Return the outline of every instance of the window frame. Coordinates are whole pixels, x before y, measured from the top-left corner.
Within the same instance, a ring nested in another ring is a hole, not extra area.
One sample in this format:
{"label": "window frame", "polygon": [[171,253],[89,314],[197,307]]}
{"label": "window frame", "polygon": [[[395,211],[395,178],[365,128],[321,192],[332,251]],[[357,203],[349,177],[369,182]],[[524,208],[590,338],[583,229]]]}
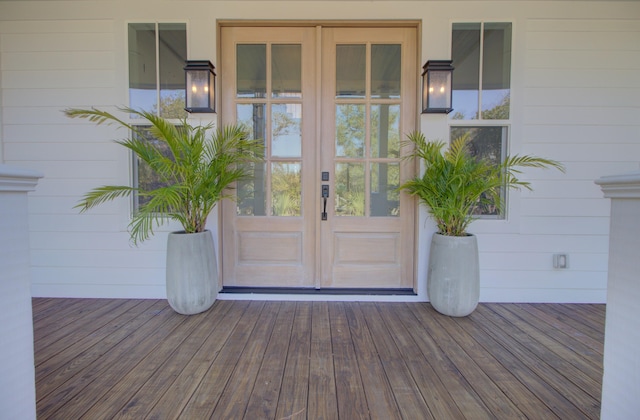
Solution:
{"label": "window frame", "polygon": [[[184,19],[168,20],[128,20],[124,22],[124,41],[126,60],[124,83],[126,102],[131,107],[130,82],[129,74],[131,64],[130,60],[129,29],[132,24],[154,24],[155,36],[156,84],[156,115],[160,116],[161,108],[160,102],[161,98],[160,64],[159,43],[159,33],[160,25],[165,24],[184,24],[185,29],[186,47],[186,56],[190,57],[190,26],[188,21]],[[138,169],[139,161],[133,152],[128,152],[129,184],[134,188],[138,186],[139,176]],[[149,128],[150,127],[145,121],[137,118],[133,118],[127,112],[122,119],[133,126]],[[130,215],[137,213],[139,207],[138,194],[134,192],[131,196],[130,203]],[[176,124],[180,122],[180,118],[166,118],[170,122]],[[185,114],[185,118],[189,119],[189,114]],[[131,132],[127,136],[132,137]]]}
{"label": "window frame", "polygon": [[[447,135],[451,142],[451,134],[453,129],[468,129],[488,127],[500,128],[504,132],[501,147],[503,159],[511,153],[513,134],[512,130],[514,115],[513,99],[514,87],[514,40],[515,24],[513,19],[495,20],[478,19],[480,20],[451,20],[449,33],[450,51],[452,56],[454,24],[480,24],[480,39],[478,83],[478,96],[477,100],[478,118],[474,119],[453,119],[450,113],[447,119]],[[485,23],[511,23],[511,43],[509,99],[509,119],[487,119],[483,118],[482,101],[483,83],[484,37]],[[503,202],[503,210],[501,214],[495,215],[476,215],[476,225],[481,226],[488,221],[493,228],[496,222],[507,222],[512,221],[515,214],[514,204],[515,200],[512,200],[512,192],[503,187],[501,193],[501,198]],[[453,105],[455,113],[455,103]],[[455,81],[455,69],[454,76]]]}

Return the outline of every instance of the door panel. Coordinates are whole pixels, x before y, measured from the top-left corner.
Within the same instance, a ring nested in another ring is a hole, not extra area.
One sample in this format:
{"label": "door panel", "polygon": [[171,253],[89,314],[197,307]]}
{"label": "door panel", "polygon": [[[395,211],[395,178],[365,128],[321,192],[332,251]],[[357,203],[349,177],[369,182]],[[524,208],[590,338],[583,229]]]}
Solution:
{"label": "door panel", "polygon": [[316,105],[315,94],[316,79],[315,28],[274,28],[222,27],[221,32],[221,48],[222,124],[241,122],[249,127],[253,137],[265,140],[265,163],[254,167],[254,179],[239,183],[236,187],[237,202],[226,200],[222,205],[222,269],[224,286],[279,287],[315,287],[315,213],[316,205],[314,172],[316,151],[315,134]]}
{"label": "door panel", "polygon": [[401,160],[402,135],[415,127],[416,70],[415,47],[415,30],[408,28],[326,28],[323,32],[322,73],[322,127],[323,137],[322,170],[330,172],[332,200],[327,221],[321,224],[321,286],[344,288],[413,288],[413,239],[414,207],[407,196],[396,191],[400,181],[411,176],[413,168],[408,162]]}
{"label": "door panel", "polygon": [[254,138],[265,138],[266,163],[254,167],[254,179],[237,185],[237,202],[226,201],[222,205],[222,265],[224,286],[347,288],[414,288],[413,236],[415,207],[406,195],[399,194],[395,187],[413,174],[413,166],[401,159],[402,135],[416,127],[416,28],[274,28],[222,27],[221,32],[222,123],[243,122],[249,126]]}

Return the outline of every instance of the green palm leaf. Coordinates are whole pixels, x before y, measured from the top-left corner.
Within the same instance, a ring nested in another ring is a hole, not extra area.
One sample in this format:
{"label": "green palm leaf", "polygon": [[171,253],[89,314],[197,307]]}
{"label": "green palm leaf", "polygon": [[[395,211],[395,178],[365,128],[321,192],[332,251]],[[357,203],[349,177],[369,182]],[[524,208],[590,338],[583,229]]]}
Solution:
{"label": "green palm leaf", "polygon": [[476,218],[474,211],[477,207],[486,204],[496,205],[503,211],[504,200],[499,196],[503,189],[524,187],[530,189],[530,183],[517,177],[523,167],[545,168],[552,167],[564,171],[563,166],[557,161],[526,155],[522,156],[516,155],[506,157],[502,164],[496,165],[488,160],[475,158],[470,152],[468,147],[471,140],[468,134],[452,141],[450,147],[443,152],[446,143],[439,141],[428,142],[421,132],[413,132],[407,136],[407,142],[414,150],[405,158],[419,160],[424,166],[424,173],[403,183],[399,188],[417,197],[425,205],[441,233],[451,236],[465,236],[468,225]]}
{"label": "green palm leaf", "polygon": [[[129,124],[111,113],[95,109],[69,109],[64,112],[68,117],[86,119],[96,124],[111,124],[127,129],[132,133],[131,137],[116,142],[131,151],[140,161],[145,163],[164,185],[153,189],[136,188],[125,186],[105,186],[96,188],[84,195],[77,207],[84,211],[110,200],[136,194],[149,200],[141,205],[133,216],[129,226],[132,241],[136,244],[149,238],[157,227],[172,219],[179,222],[186,233],[205,231],[207,217],[220,200],[234,197],[227,191],[236,181],[250,177],[248,163],[262,161],[264,154],[263,142],[249,139],[248,131],[243,126],[233,125],[214,130],[212,125],[191,126],[185,118],[174,124],[154,114],[123,107],[119,111],[134,115],[145,122],[146,128]],[[149,134],[155,141],[147,141]]]}

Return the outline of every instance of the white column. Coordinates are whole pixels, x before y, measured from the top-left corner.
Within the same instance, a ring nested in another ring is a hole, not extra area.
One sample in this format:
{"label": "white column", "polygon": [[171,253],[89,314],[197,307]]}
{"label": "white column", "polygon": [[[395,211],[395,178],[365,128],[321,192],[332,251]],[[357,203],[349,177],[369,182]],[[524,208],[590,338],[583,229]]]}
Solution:
{"label": "white column", "polygon": [[611,198],[610,240],[605,335],[604,364],[601,416],[603,420],[636,418],[640,412],[640,172],[630,174],[604,177],[595,182],[601,186],[606,198]]}
{"label": "white column", "polygon": [[36,419],[35,378],[31,289],[29,269],[29,241],[27,199],[27,192],[34,190],[38,180],[42,175],[32,171],[0,164],[0,309],[3,313],[0,331],[0,417],[10,419]]}

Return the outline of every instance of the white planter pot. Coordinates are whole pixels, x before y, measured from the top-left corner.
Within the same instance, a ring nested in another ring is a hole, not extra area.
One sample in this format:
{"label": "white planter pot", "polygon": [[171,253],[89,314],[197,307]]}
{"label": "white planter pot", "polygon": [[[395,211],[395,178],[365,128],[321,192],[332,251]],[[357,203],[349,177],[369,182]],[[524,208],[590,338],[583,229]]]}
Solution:
{"label": "white planter pot", "polygon": [[439,312],[445,315],[457,317],[466,316],[473,312],[477,306],[479,299],[479,262],[477,240],[473,235],[458,237],[447,236],[435,233],[432,238],[429,260],[427,286],[428,296],[431,304]]}
{"label": "white planter pot", "polygon": [[218,276],[215,250],[212,236],[210,230],[199,233],[186,234],[182,232],[173,232],[169,234],[167,246],[166,278],[167,298],[171,307],[178,313],[186,315],[196,314],[207,310],[212,306],[217,296],[218,288]]}

